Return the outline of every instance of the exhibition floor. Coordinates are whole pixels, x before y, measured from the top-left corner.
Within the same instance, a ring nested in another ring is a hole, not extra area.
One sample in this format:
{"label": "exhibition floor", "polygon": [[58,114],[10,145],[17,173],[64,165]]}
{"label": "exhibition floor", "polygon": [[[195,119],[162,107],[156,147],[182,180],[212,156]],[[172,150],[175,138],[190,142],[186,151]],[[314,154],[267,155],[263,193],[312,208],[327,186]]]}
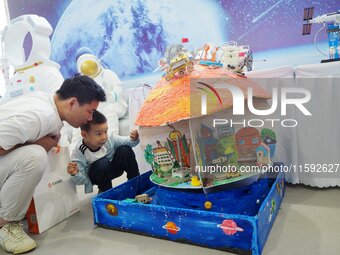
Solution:
{"label": "exhibition floor", "polygon": [[[339,254],[340,248],[340,237],[339,233],[340,225],[340,188],[317,189],[301,185],[287,185],[285,196],[279,213],[271,231],[263,251],[262,255],[297,254],[304,254],[315,255],[324,254],[331,255]],[[91,200],[93,194],[84,195],[82,187],[78,187],[80,203],[80,211],[51,229],[39,235],[33,236],[40,246],[30,254],[52,255],[57,254],[69,255],[74,254],[90,255],[95,254],[124,254],[128,253],[132,255],[159,255],[174,254],[179,255],[222,254],[226,255],[231,253],[194,246],[127,233],[100,228],[94,228],[92,215]],[[121,176],[118,181],[124,180]]]}

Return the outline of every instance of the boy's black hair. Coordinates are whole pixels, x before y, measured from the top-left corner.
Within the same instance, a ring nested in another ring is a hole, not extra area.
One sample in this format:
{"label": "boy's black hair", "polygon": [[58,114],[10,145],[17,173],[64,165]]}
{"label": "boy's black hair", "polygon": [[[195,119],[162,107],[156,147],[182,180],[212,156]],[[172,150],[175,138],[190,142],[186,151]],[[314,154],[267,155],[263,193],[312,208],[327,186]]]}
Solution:
{"label": "boy's black hair", "polygon": [[61,86],[56,92],[56,93],[61,100],[65,100],[74,96],[78,101],[80,105],[88,104],[95,100],[101,102],[106,101],[106,96],[104,90],[91,78],[87,76],[76,74],[73,78],[69,78],[65,80]]}
{"label": "boy's black hair", "polygon": [[106,123],[107,121],[107,117],[106,119],[105,115],[100,112],[96,110],[93,112],[92,119],[92,120],[87,122],[87,123],[81,126],[81,131],[89,132],[91,129],[91,125],[100,124]]}

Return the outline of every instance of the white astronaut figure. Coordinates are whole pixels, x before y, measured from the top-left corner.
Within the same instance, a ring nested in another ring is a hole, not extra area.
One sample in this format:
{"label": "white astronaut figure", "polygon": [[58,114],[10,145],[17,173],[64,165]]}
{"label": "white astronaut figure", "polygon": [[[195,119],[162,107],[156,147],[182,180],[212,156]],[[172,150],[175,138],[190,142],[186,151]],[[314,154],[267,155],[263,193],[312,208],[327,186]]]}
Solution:
{"label": "white astronaut figure", "polygon": [[336,48],[333,46],[332,45],[329,49],[329,59],[334,59],[335,57],[336,52]]}
{"label": "white astronaut figure", "polygon": [[[79,73],[86,75],[92,78],[102,87],[105,92],[107,97],[107,101],[99,104],[98,110],[104,114],[108,120],[109,132],[115,134],[120,134],[119,124],[119,120],[126,116],[128,111],[128,99],[127,95],[123,89],[121,80],[119,78],[116,73],[109,69],[105,69],[101,64],[99,59],[95,56],[91,50],[85,47],[83,47],[78,50],[76,55],[77,59],[77,69]],[[72,143],[80,138],[79,131],[77,132],[73,132],[73,136]]]}
{"label": "white astronaut figure", "polygon": [[9,86],[10,82],[9,74],[10,70],[10,67],[7,60],[4,56],[3,53],[0,57],[0,68],[2,73],[3,83],[4,86],[2,87],[0,87],[0,105],[1,103],[1,99],[3,96],[5,92],[5,87]]}
{"label": "white astronaut figure", "polygon": [[[4,57],[14,69],[14,74],[10,81],[6,86],[6,92],[4,97],[1,101],[1,103],[5,102],[14,97],[34,91],[42,90],[46,92],[53,93],[60,87],[64,79],[59,70],[60,66],[56,63],[50,60],[51,43],[49,37],[53,30],[51,26],[45,18],[35,15],[24,15],[12,20],[5,28],[2,34],[1,41],[3,48]],[[28,57],[26,58],[23,46],[25,41],[25,37],[30,34],[32,42],[32,46]]]}

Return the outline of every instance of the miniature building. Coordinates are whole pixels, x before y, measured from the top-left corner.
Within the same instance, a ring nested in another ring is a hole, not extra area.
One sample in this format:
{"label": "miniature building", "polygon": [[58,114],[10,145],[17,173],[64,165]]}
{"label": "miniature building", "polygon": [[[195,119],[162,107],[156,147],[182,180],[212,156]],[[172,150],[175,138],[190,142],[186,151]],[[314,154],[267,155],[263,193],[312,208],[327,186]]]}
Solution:
{"label": "miniature building", "polygon": [[235,133],[235,131],[233,127],[228,124],[229,125],[221,125],[217,126],[218,136],[220,138],[221,138],[234,135]]}
{"label": "miniature building", "polygon": [[239,130],[235,135],[236,139],[237,149],[239,156],[238,160],[239,164],[249,164],[247,165],[256,164],[257,161],[255,148],[256,149],[261,143],[261,139],[260,134],[257,129],[252,127],[247,127],[249,128],[244,128]]}
{"label": "miniature building", "polygon": [[179,131],[174,129],[169,135],[170,139],[167,139],[169,147],[173,155],[181,167],[189,167],[190,165],[189,147],[187,143],[187,141],[185,135],[182,136],[182,135]]}
{"label": "miniature building", "polygon": [[171,170],[174,163],[174,160],[171,153],[167,148],[162,146],[159,141],[157,141],[158,147],[158,148],[153,149],[154,158],[154,162],[159,166],[158,172],[159,170],[158,175],[162,176],[165,174],[163,173],[167,173]]}
{"label": "miniature building", "polygon": [[207,162],[210,162],[217,157],[217,143],[218,141],[213,135],[214,130],[204,125],[202,125],[201,128],[201,137],[198,142],[200,145],[200,146],[205,153],[205,158]]}
{"label": "miniature building", "polygon": [[270,156],[270,149],[265,143],[261,143],[256,149],[257,164],[260,165],[269,165],[271,163]]}
{"label": "miniature building", "polygon": [[249,51],[249,45],[246,45],[238,46],[236,41],[230,41],[225,43],[225,44],[221,46],[221,49],[223,53],[221,57],[221,61],[226,68],[228,65],[236,67],[243,61]]}

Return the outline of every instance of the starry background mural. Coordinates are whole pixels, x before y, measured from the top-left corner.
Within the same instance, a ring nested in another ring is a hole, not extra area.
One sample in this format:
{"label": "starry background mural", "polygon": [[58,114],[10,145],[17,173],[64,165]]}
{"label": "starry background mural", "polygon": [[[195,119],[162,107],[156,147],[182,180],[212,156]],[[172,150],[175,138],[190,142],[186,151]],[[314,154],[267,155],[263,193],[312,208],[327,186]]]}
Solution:
{"label": "starry background mural", "polygon": [[[125,1],[105,0],[99,0],[95,2],[91,0],[48,0],[44,1],[34,0],[29,1],[17,0],[10,0],[8,4],[11,19],[24,14],[35,14],[45,17],[55,30],[51,37],[52,46],[51,59],[61,64],[61,71],[65,77],[72,75],[76,72],[76,50],[83,46],[91,48],[105,66],[115,71],[121,78],[153,72],[168,45],[181,42],[181,38],[189,38],[188,48],[193,48],[201,47],[205,42],[220,43],[232,40],[240,45],[247,44],[254,53],[254,59],[266,58],[266,65],[257,64],[261,68],[265,68],[283,65],[294,65],[303,64],[307,59],[300,52],[315,54],[307,61],[315,61],[319,62],[322,58],[313,47],[314,35],[321,25],[313,25],[311,35],[302,37],[303,9],[309,7],[315,7],[314,16],[340,10],[340,0],[325,0],[321,1],[303,0],[267,0],[263,1],[247,0],[189,0],[185,1],[149,0],[129,0]],[[326,49],[327,35],[326,31],[322,31],[318,37],[318,42],[324,45]],[[288,52],[292,56],[291,60],[286,58]],[[282,62],[280,56],[285,56],[286,62]],[[278,52],[271,55],[273,50]],[[270,60],[273,55],[273,61]]]}
{"label": "starry background mural", "polygon": [[[231,20],[227,32],[230,38],[242,44],[250,44],[253,51],[261,51],[279,48],[283,48],[305,44],[309,44],[313,42],[313,36],[319,28],[318,24],[312,26],[312,32],[310,36],[302,36],[303,12],[304,8],[314,7],[314,16],[320,15],[336,11],[340,9],[340,0],[330,0],[318,1],[304,0],[300,1],[294,0],[267,0],[263,1],[249,0],[244,0],[240,1],[234,0],[220,0],[219,3],[227,15],[229,15]],[[321,33],[317,40],[322,41],[327,41],[327,33]]]}
{"label": "starry background mural", "polygon": [[7,2],[9,10],[10,19],[26,14],[35,14],[46,18],[49,22],[53,28],[55,28],[59,20],[66,8],[72,0],[43,0],[45,1],[37,0],[11,0]]}

